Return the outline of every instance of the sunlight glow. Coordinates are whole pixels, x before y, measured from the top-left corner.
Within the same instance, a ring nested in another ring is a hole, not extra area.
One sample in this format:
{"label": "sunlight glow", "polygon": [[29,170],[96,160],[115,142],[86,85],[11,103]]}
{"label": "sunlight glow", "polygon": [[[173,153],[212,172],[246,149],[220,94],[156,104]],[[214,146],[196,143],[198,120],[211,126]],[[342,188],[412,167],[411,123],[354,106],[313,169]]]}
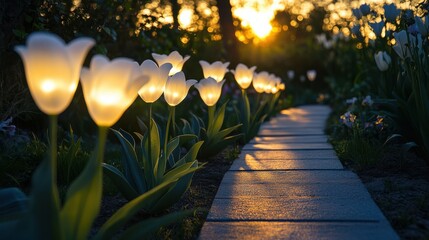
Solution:
{"label": "sunlight glow", "polygon": [[192,9],[186,8],[182,8],[184,9],[181,9],[179,14],[178,16],[178,20],[181,27],[185,29],[189,27],[192,23],[194,12]]}

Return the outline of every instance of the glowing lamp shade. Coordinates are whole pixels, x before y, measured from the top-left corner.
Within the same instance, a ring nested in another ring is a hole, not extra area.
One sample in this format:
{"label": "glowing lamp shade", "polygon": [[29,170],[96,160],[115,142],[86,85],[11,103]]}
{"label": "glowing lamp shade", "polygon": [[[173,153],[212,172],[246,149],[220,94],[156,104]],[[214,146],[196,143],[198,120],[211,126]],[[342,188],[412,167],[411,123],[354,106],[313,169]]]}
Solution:
{"label": "glowing lamp shade", "polygon": [[316,78],[317,74],[316,70],[308,70],[307,73],[307,77],[309,80],[310,81],[314,81]]}
{"label": "glowing lamp shade", "polygon": [[145,60],[140,67],[141,74],[146,76],[149,80],[148,83],[143,86],[138,92],[138,93],[143,100],[148,103],[152,103],[159,99],[164,91],[165,87],[168,77],[168,75],[172,67],[171,63],[165,63],[159,67],[156,63],[150,60]]}
{"label": "glowing lamp shade", "polygon": [[172,66],[171,71],[170,69],[169,75],[173,75],[178,72],[182,70],[184,63],[191,57],[189,56],[182,57],[177,51],[174,51],[167,55],[152,53],[152,56],[155,60],[159,66],[161,66],[169,62]]}
{"label": "glowing lamp shade", "polygon": [[248,68],[246,65],[239,63],[234,71],[233,69],[232,72],[239,86],[243,89],[247,89],[251,84],[253,79],[253,75],[256,68],[255,66]]}
{"label": "glowing lamp shade", "polygon": [[256,73],[254,75],[253,82],[253,86],[255,90],[259,93],[264,93],[269,82],[269,76],[268,72],[262,71],[264,72]]}
{"label": "glowing lamp shade", "polygon": [[133,103],[137,96],[138,91],[148,80],[146,76],[141,75],[138,64],[130,59],[126,58],[117,58],[110,61],[105,56],[99,55],[95,55],[91,61],[90,68],[83,68],[81,74],[81,81],[85,100],[89,113],[96,124],[100,126],[109,127],[116,123],[128,107]]}
{"label": "glowing lamp shade", "polygon": [[202,99],[207,106],[214,106],[220,98],[223,84],[224,84],[225,80],[218,82],[213,78],[212,77],[208,77],[208,78],[203,79],[198,83],[194,85],[197,89],[199,92]]}
{"label": "glowing lamp shade", "polygon": [[96,42],[89,38],[79,38],[74,40],[67,44],[60,38],[56,35],[49,33],[37,32],[32,34],[28,37],[26,46],[19,46],[15,47],[15,51],[21,56],[24,64],[27,81],[31,94],[39,109],[49,115],[57,115],[64,111],[69,106],[78,85],[80,71],[84,60],[89,50]]}
{"label": "glowing lamp shade", "polygon": [[214,62],[211,64],[205,61],[199,61],[200,64],[203,70],[204,78],[208,78],[210,77],[214,79],[218,82],[221,82],[224,78],[225,74],[227,71],[227,67],[229,66],[229,62],[223,63],[219,61]]}
{"label": "glowing lamp shade", "polygon": [[166,84],[164,94],[165,101],[171,106],[175,106],[182,102],[185,98],[186,97],[191,86],[198,82],[195,80],[190,80],[186,81],[185,75],[183,72],[179,72],[169,77]]}

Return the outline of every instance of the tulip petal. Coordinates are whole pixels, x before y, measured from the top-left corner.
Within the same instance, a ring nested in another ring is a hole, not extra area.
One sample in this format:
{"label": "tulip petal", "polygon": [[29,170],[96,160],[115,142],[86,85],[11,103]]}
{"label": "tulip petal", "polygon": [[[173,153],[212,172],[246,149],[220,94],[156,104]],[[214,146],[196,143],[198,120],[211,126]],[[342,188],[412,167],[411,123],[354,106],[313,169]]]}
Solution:
{"label": "tulip petal", "polygon": [[91,59],[90,66],[90,71],[96,73],[94,72],[99,72],[104,66],[109,64],[109,60],[106,56],[98,54]]}

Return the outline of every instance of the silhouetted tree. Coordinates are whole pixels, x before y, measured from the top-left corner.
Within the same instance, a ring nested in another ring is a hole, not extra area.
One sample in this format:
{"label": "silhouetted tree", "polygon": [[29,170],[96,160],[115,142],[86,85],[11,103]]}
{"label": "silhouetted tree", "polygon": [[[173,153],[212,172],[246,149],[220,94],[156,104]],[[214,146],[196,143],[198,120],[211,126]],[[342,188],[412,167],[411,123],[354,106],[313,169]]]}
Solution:
{"label": "silhouetted tree", "polygon": [[223,41],[224,47],[226,51],[225,58],[230,61],[233,65],[237,64],[239,57],[238,44],[237,39],[235,36],[235,29],[233,23],[232,8],[229,0],[219,0],[215,2],[217,2],[217,6],[219,10],[219,15],[220,19],[219,21],[222,34]]}

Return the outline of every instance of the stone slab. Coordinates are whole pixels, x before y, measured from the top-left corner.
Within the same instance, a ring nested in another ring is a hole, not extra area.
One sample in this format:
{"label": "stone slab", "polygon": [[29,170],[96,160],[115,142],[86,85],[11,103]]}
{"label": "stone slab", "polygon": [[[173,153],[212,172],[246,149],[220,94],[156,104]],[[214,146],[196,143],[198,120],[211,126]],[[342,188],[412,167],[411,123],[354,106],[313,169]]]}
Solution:
{"label": "stone slab", "polygon": [[357,198],[309,197],[276,198],[268,197],[264,198],[256,196],[247,197],[224,199],[214,199],[207,220],[212,221],[244,221],[266,221],[264,220],[301,221],[381,221],[385,219],[380,210],[370,198]]}
{"label": "stone slab", "polygon": [[199,239],[204,240],[233,239],[275,239],[298,240],[312,239],[323,240],[363,240],[397,240],[399,238],[389,225],[384,223],[350,222],[274,222],[270,221],[264,222],[251,222],[241,221],[239,222],[206,222],[203,227],[200,234]]}
{"label": "stone slab", "polygon": [[361,182],[357,175],[350,171],[344,170],[308,170],[306,171],[229,171],[223,176],[222,184],[246,184],[250,183],[259,184],[269,184],[273,183],[280,184],[297,184],[297,185],[309,183],[318,183],[322,182],[331,184],[357,182]]}
{"label": "stone slab", "polygon": [[306,170],[329,169],[343,169],[342,165],[339,160],[333,159],[315,159],[313,160],[267,160],[263,161],[257,160],[235,160],[230,168],[231,171],[237,171],[274,170]]}
{"label": "stone slab", "polygon": [[270,143],[268,142],[275,143],[325,143],[329,140],[326,136],[320,135],[318,136],[287,136],[267,137],[256,137],[249,142],[250,143]]}
{"label": "stone slab", "polygon": [[317,128],[324,129],[325,125],[324,123],[304,123],[286,122],[277,122],[279,123],[272,124],[262,125],[260,129],[273,129],[280,130],[294,128],[294,129],[311,128]]}
{"label": "stone slab", "polygon": [[247,144],[243,146],[243,150],[270,150],[268,151],[277,150],[320,150],[333,149],[332,145],[328,143],[257,143],[255,144]]}
{"label": "stone slab", "polygon": [[357,181],[350,181],[348,182],[343,182],[335,184],[335,187],[332,187],[332,183],[323,183],[325,182],[299,184],[293,183],[252,183],[230,184],[222,184],[218,190],[215,198],[220,199],[250,197],[255,197],[255,202],[259,198],[264,198],[268,197],[275,198],[279,198],[278,201],[283,201],[283,198],[287,199],[307,197],[308,198],[319,198],[323,197],[328,198],[349,198],[366,200],[370,198],[370,196],[363,184]]}
{"label": "stone slab", "polygon": [[264,150],[256,151],[249,151],[243,150],[240,155],[238,159],[252,160],[288,160],[321,159],[338,159],[334,150],[306,150],[302,151],[300,150],[290,151],[286,150],[270,151],[262,151]]}
{"label": "stone slab", "polygon": [[324,133],[323,129],[319,128],[303,128],[299,129],[290,128],[286,129],[279,130],[269,129],[262,129],[258,132],[258,136],[290,136],[319,135],[324,135]]}

